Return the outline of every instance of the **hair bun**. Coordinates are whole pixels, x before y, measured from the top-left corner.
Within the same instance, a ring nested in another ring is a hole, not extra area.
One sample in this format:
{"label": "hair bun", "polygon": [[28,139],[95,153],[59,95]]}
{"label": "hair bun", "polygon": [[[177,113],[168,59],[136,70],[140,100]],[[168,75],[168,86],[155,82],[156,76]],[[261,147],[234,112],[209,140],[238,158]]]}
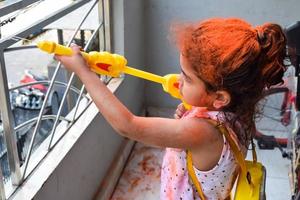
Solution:
{"label": "hair bun", "polygon": [[255,27],[255,30],[257,34],[257,39],[260,45],[264,45],[263,44],[265,40],[265,36],[264,31],[262,26],[259,26]]}
{"label": "hair bun", "polygon": [[262,75],[266,86],[269,87],[272,85],[278,84],[282,82],[282,76],[286,69],[285,64],[284,66],[283,61],[286,57],[286,38],[281,27],[276,24],[268,23],[261,26],[254,27],[257,33],[257,39],[260,45],[261,50],[261,54],[259,60],[259,67],[262,67]]}

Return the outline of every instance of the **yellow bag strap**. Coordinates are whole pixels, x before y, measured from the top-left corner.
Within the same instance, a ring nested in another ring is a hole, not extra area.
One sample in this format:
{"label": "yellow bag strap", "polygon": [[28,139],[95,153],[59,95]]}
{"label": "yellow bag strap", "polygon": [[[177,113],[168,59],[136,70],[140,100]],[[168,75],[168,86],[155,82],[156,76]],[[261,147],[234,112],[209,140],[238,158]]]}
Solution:
{"label": "yellow bag strap", "polygon": [[196,176],[195,172],[193,168],[192,161],[192,155],[190,151],[188,150],[186,151],[187,155],[187,167],[189,175],[201,199],[201,200],[205,200],[206,199],[203,193],[202,187],[201,186]]}
{"label": "yellow bag strap", "polygon": [[[251,180],[251,176],[247,169],[246,163],[244,157],[242,153],[239,149],[237,145],[232,138],[224,124],[222,123],[215,124],[215,121],[211,120],[207,120],[211,123],[217,128],[218,128],[220,132],[224,135],[232,150],[238,162],[241,169],[241,176],[245,176],[247,180],[250,187],[253,188],[253,184]],[[206,200],[204,195],[200,184],[196,176],[192,163],[192,156],[191,152],[187,149],[187,167],[189,175],[199,195],[202,200]],[[257,157],[255,149],[255,146],[253,142],[253,139],[251,138],[252,151],[253,157],[253,162],[257,162]]]}
{"label": "yellow bag strap", "polygon": [[[242,153],[239,149],[237,145],[232,138],[227,129],[223,123],[221,123],[216,126],[221,132],[225,137],[231,148],[239,164],[241,169],[241,173],[240,176],[245,176],[248,183],[251,188],[254,188],[254,186],[251,179],[251,174],[248,172],[246,164],[244,157]],[[252,139],[251,138],[252,150],[253,158],[253,162],[257,163],[257,158],[254,144]]]}
{"label": "yellow bag strap", "polygon": [[216,126],[225,137],[231,148],[241,168],[241,172],[243,175],[247,175],[247,169],[243,154],[242,154],[237,145],[233,140],[228,131],[223,124],[219,124]]}
{"label": "yellow bag strap", "polygon": [[255,145],[253,141],[253,139],[251,136],[251,142],[252,150],[253,162],[256,163],[257,161],[257,156],[255,148]]}

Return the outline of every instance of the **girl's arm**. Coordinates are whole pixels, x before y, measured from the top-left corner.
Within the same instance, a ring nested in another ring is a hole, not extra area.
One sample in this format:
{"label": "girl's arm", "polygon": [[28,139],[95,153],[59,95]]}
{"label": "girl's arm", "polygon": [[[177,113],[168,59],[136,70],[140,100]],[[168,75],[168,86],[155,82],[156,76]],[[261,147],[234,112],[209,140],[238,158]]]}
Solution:
{"label": "girl's arm", "polygon": [[82,81],[97,107],[104,117],[118,133],[124,136],[137,141],[154,146],[166,147],[183,148],[181,149],[197,147],[205,142],[206,143],[210,140],[214,140],[220,135],[213,126],[204,120],[200,119],[181,119],[183,120],[151,117],[141,117],[133,115],[115,96],[102,82],[96,74],[90,71],[80,54],[78,47],[72,47],[76,54],[70,57],[64,56],[56,56],[56,58],[62,62],[67,69],[75,72]]}

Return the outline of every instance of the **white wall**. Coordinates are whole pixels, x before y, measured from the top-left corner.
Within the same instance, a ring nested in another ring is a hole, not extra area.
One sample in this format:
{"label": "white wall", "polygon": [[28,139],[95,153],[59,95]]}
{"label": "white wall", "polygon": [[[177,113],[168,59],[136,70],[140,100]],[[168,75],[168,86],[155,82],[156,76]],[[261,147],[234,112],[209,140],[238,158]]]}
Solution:
{"label": "white wall", "polygon": [[[267,22],[275,22],[285,26],[290,24],[295,21],[300,20],[300,0],[252,0],[248,1],[242,0],[173,0],[145,0],[146,24],[145,30],[146,38],[145,49],[147,50],[146,55],[146,66],[148,66],[147,70],[162,75],[179,72],[179,64],[178,53],[175,46],[168,40],[169,30],[170,25],[174,22],[183,21],[196,21],[214,17],[239,17],[244,19],[255,25]],[[161,106],[165,107],[174,106],[179,102],[172,99],[168,94],[164,94],[159,85],[151,83],[147,83],[146,88],[146,102],[148,106]]]}

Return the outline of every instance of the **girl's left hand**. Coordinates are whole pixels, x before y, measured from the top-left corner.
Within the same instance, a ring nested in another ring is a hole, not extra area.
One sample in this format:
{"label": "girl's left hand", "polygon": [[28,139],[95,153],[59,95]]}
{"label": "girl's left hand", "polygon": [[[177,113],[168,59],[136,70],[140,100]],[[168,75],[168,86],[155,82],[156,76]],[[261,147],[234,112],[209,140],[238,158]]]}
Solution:
{"label": "girl's left hand", "polygon": [[176,119],[180,119],[184,114],[187,110],[184,106],[182,102],[181,104],[178,105],[174,115],[175,120]]}
{"label": "girl's left hand", "polygon": [[56,59],[62,63],[68,71],[74,72],[75,74],[79,75],[84,71],[90,71],[90,70],[86,62],[82,56],[80,52],[81,47],[75,44],[71,44],[71,48],[73,51],[73,55],[71,56],[65,56],[55,55],[55,59]]}

